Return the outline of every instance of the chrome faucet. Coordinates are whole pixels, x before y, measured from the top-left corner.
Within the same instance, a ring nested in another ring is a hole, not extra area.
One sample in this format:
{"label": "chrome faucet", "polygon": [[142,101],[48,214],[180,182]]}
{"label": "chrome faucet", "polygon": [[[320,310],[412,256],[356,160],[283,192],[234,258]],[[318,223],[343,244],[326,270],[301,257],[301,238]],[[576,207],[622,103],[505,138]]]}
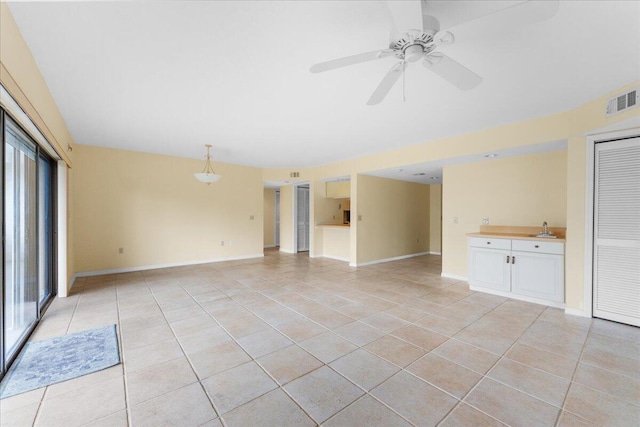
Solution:
{"label": "chrome faucet", "polygon": [[547,235],[548,233],[548,225],[546,221],[544,221],[543,224],[543,234]]}

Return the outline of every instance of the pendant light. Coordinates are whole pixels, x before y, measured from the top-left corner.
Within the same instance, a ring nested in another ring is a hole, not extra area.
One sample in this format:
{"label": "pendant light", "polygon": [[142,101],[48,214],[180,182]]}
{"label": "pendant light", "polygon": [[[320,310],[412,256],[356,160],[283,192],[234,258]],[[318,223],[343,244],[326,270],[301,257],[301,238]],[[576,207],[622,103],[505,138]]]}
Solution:
{"label": "pendant light", "polygon": [[200,181],[209,185],[218,181],[221,177],[221,175],[215,173],[211,164],[211,160],[210,149],[212,147],[210,144],[206,144],[205,146],[207,150],[206,157],[205,167],[201,173],[194,173],[194,176]]}

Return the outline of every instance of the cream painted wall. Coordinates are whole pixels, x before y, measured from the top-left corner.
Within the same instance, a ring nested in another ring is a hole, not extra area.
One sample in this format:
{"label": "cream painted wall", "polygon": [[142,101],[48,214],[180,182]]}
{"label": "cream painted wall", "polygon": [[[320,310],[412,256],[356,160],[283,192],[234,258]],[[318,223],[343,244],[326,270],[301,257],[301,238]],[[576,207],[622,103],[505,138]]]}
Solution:
{"label": "cream painted wall", "polygon": [[430,185],[429,190],[430,199],[429,206],[429,252],[438,253],[442,251],[441,245],[442,237],[442,184]]}
{"label": "cream painted wall", "polygon": [[585,235],[586,157],[586,137],[576,137],[568,139],[567,160],[567,190],[566,194],[567,218],[567,240],[565,246],[565,299],[567,307],[582,311],[584,310],[584,292],[583,288],[584,280]]}
{"label": "cream painted wall", "polygon": [[[217,163],[216,170],[223,178],[217,183],[208,186],[196,180],[192,174],[201,169],[201,161],[174,157],[81,145],[77,145],[74,186],[75,268],[77,272],[132,268],[168,264],[178,264],[231,258],[254,257],[262,255],[263,222],[261,218],[263,210],[263,198],[262,173],[261,169]],[[122,246],[124,254],[117,253]]]}
{"label": "cream painted wall", "polygon": [[345,261],[350,261],[350,227],[317,227],[318,231],[315,237],[323,239],[323,249],[322,256]]}
{"label": "cream painted wall", "polygon": [[[491,225],[541,226],[543,221],[547,221],[549,226],[566,227],[567,167],[567,151],[562,151],[501,159],[490,159],[475,163],[445,167],[443,173],[443,274],[467,277],[467,233],[478,231],[484,217],[488,217]],[[454,217],[458,217],[458,223],[454,224]]]}
{"label": "cream painted wall", "polygon": [[275,190],[264,188],[264,194],[263,237],[263,247],[271,247],[275,246]]}
{"label": "cream painted wall", "polygon": [[294,190],[294,185],[288,185],[280,187],[280,251],[288,253],[293,253],[294,251],[293,216]]}
{"label": "cream painted wall", "polygon": [[365,175],[357,175],[357,225],[357,260],[358,264],[428,251],[429,239],[429,186],[425,185]]}

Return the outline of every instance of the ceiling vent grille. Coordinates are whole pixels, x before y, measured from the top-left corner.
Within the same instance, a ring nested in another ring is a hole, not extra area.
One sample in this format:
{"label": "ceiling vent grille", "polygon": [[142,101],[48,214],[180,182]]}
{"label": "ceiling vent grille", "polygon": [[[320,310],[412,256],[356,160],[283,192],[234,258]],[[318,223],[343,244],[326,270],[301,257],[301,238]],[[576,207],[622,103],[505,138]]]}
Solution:
{"label": "ceiling vent grille", "polygon": [[610,116],[634,107],[637,107],[640,95],[640,90],[637,88],[628,92],[615,97],[607,101],[606,108],[606,115]]}
{"label": "ceiling vent grille", "polygon": [[298,172],[291,172],[290,175],[291,178],[298,178],[300,175],[300,173]]}

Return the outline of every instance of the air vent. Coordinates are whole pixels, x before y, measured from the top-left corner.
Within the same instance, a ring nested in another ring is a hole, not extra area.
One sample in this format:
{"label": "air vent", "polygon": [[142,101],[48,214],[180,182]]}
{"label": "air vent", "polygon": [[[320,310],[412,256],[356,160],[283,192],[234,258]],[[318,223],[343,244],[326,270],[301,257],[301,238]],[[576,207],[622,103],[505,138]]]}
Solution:
{"label": "air vent", "polygon": [[606,115],[610,116],[629,109],[638,106],[638,99],[640,94],[640,90],[637,88],[631,91],[620,95],[607,101],[606,110]]}
{"label": "air vent", "polygon": [[298,178],[300,176],[299,172],[291,172],[290,175],[291,178]]}

